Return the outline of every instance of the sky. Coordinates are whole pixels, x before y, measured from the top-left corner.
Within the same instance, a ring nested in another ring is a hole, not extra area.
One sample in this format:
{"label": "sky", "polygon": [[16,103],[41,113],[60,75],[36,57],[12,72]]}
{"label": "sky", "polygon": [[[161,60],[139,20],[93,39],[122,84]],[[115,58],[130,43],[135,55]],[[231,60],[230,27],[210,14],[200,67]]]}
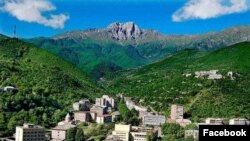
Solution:
{"label": "sky", "polygon": [[123,22],[134,21],[141,29],[152,29],[164,34],[197,34],[220,31],[235,26],[250,25],[250,0],[0,0],[0,33],[10,36],[13,36],[13,28],[15,24],[17,28],[17,36],[23,38],[41,37],[42,36],[47,37],[73,30],[82,30],[90,28],[104,28],[114,22]]}

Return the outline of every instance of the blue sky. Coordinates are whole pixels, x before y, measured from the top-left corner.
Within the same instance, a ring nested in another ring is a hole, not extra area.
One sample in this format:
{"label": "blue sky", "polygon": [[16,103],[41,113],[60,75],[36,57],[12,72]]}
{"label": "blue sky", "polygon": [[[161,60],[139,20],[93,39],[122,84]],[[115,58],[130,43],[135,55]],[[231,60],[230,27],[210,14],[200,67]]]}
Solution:
{"label": "blue sky", "polygon": [[28,38],[42,36],[52,36],[61,33],[73,30],[81,30],[89,28],[104,28],[114,22],[122,22],[133,21],[144,29],[153,29],[165,34],[194,34],[218,31],[234,26],[246,25],[250,25],[250,21],[249,0],[49,0],[6,0],[4,2],[0,0],[0,33],[12,36],[13,32],[13,26],[17,25],[17,36],[24,38]]}

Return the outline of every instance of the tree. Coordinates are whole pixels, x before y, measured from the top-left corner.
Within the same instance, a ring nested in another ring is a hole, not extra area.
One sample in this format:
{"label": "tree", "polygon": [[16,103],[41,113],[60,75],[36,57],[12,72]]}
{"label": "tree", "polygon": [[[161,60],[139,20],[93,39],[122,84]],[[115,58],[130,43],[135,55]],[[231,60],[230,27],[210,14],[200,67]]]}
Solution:
{"label": "tree", "polygon": [[83,129],[79,128],[78,128],[76,133],[75,140],[76,141],[84,141],[84,134]]}
{"label": "tree", "polygon": [[154,141],[154,136],[152,132],[147,132],[146,141]]}
{"label": "tree", "polygon": [[68,130],[66,134],[66,141],[75,141],[76,132],[76,128],[72,128]]}

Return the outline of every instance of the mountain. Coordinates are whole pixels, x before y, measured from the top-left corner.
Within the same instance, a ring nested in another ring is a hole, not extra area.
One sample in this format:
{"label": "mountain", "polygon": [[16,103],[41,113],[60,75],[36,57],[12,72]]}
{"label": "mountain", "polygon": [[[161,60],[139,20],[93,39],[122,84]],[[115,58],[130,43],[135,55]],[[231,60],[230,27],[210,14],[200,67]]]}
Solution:
{"label": "mountain", "polygon": [[[25,42],[13,38],[9,38],[5,36],[1,36],[0,39],[0,137],[6,136],[15,130],[15,125],[21,125],[23,122],[27,122],[46,126],[47,127],[55,126],[57,122],[62,120],[66,113],[71,107],[72,103],[82,98],[94,98],[105,92],[104,90],[97,87],[87,76],[87,75],[73,65],[50,53]],[[13,87],[15,88],[7,91],[3,89],[9,86]]]}
{"label": "mountain", "polygon": [[[193,49],[187,49],[179,52],[158,62],[137,69],[122,71],[105,76],[99,83],[111,89],[116,93],[122,93],[126,96],[130,96],[143,105],[151,107],[155,110],[168,115],[170,110],[170,105],[175,103],[184,105],[187,113],[185,116],[195,121],[201,118],[212,117],[218,117],[231,118],[235,117],[250,118],[250,87],[249,89],[250,81],[250,42],[244,42],[211,52],[204,52]],[[209,73],[203,71],[209,71],[210,74],[203,77],[195,77],[200,73]],[[218,70],[217,74],[213,74],[214,70]]]}
{"label": "mountain", "polygon": [[[196,48],[200,50],[207,51],[214,50],[241,42],[250,41],[250,26],[234,27],[223,31],[197,35],[163,35],[156,31],[139,29],[139,26],[132,22],[126,23],[113,23],[104,29],[90,29],[82,31],[73,31],[57,35],[50,38],[37,38],[25,40],[47,50],[73,63],[96,78],[93,74],[93,71],[95,75],[100,69],[101,64],[108,64],[104,70],[115,70],[113,71],[135,68],[154,62],[180,50],[187,48]],[[97,76],[102,76],[102,71]],[[118,69],[111,69],[116,68]]]}

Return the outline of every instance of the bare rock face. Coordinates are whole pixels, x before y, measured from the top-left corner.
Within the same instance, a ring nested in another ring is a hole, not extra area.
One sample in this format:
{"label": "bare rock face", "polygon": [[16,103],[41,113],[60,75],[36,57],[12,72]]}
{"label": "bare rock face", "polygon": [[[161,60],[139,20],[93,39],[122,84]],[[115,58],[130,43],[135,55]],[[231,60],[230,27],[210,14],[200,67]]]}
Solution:
{"label": "bare rock face", "polygon": [[110,25],[109,25],[107,29],[112,38],[116,39],[117,40],[123,41],[130,40],[135,40],[141,36],[142,32],[142,31],[135,23],[131,22],[126,22],[128,23],[113,23]]}

